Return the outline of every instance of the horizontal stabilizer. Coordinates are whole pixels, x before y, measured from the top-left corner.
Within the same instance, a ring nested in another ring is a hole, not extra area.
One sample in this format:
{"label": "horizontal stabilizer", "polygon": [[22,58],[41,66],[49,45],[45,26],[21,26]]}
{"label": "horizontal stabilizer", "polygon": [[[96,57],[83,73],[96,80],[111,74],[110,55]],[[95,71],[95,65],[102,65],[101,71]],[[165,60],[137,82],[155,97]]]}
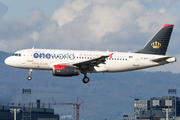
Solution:
{"label": "horizontal stabilizer", "polygon": [[164,62],[169,63],[176,62],[178,60],[176,58],[172,57],[164,56],[166,57],[156,58],[151,60],[151,61],[161,63],[159,62]]}
{"label": "horizontal stabilizer", "polygon": [[157,58],[150,61],[159,62],[166,61],[168,59],[173,57],[163,57],[161,58]]}

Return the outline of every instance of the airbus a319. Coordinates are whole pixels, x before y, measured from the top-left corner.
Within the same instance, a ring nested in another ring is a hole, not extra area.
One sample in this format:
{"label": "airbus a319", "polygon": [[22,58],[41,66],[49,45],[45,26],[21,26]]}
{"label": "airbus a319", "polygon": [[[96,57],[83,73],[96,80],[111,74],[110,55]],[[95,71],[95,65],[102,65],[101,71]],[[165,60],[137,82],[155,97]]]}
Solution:
{"label": "airbus a319", "polygon": [[142,49],[136,52],[132,53],[128,52],[128,53],[121,52],[87,51],[69,50],[47,49],[28,49],[20,50],[16,52],[11,56],[5,59],[5,64],[16,68],[29,69],[29,75],[26,79],[30,80],[32,79],[31,75],[33,70],[51,70],[53,75],[56,76],[66,77],[75,76],[79,75],[80,73],[84,74],[83,83],[89,83],[89,78],[87,77],[87,73],[100,73],[98,72],[107,73],[120,72],[136,70],[162,65],[174,62],[176,61],[176,58],[170,56],[166,56],[166,53],[169,42],[173,28],[174,24],[165,24],[147,43]]}

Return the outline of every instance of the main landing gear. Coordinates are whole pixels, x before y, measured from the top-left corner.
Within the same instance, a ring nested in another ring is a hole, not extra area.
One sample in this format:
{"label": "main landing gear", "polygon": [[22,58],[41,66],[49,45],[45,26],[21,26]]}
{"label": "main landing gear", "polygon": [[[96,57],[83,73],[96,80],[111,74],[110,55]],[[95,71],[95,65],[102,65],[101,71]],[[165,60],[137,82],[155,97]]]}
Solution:
{"label": "main landing gear", "polygon": [[88,77],[84,77],[83,79],[83,83],[85,83],[85,84],[89,82],[89,78]]}
{"label": "main landing gear", "polygon": [[83,83],[86,83],[84,84],[88,83],[90,79],[87,77],[87,73],[82,73],[84,74]]}
{"label": "main landing gear", "polygon": [[26,78],[30,81],[32,79],[31,74],[32,76],[32,69],[29,69],[29,76]]}

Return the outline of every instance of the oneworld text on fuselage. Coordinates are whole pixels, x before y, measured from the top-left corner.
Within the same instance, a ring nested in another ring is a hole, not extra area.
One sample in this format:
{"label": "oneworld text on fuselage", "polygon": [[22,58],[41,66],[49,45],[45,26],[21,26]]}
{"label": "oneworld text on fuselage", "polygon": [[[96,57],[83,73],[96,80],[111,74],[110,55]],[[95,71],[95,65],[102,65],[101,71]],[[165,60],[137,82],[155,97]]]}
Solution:
{"label": "oneworld text on fuselage", "polygon": [[37,58],[46,59],[44,58],[48,59],[52,59],[50,58],[55,59],[67,59],[74,60],[75,56],[74,57],[74,53],[70,53],[62,54],[63,53],[58,54],[46,53],[34,53],[33,56],[35,58]]}

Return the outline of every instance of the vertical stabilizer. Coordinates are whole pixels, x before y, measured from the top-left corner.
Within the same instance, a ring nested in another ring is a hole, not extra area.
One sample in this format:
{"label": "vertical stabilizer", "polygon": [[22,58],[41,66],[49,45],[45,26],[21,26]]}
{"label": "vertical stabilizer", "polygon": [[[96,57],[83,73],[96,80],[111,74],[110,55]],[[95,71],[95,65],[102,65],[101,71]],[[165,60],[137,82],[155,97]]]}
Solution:
{"label": "vertical stabilizer", "polygon": [[136,53],[152,54],[163,55],[167,54],[166,53],[169,42],[173,28],[174,25],[172,24],[165,24],[154,36],[154,37],[150,39],[146,45],[140,50],[137,52]]}

